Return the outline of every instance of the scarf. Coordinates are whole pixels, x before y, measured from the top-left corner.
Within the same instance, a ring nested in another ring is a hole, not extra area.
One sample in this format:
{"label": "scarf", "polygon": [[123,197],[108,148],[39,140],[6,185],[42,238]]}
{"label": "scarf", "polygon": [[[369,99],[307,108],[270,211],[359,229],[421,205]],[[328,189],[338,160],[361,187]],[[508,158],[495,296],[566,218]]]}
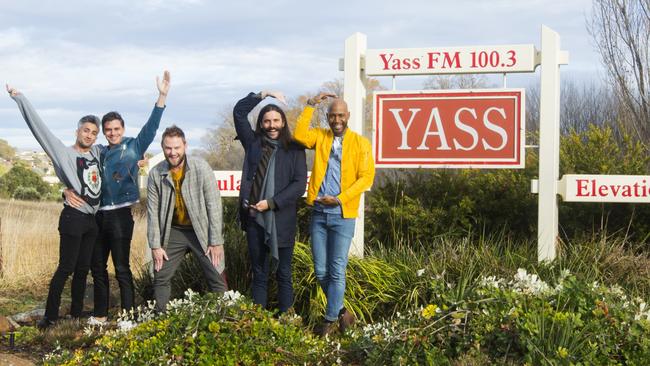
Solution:
{"label": "scarf", "polygon": [[[274,271],[277,267],[279,260],[277,230],[274,211],[269,209],[256,215],[255,219],[257,224],[258,224],[264,228],[265,236],[264,240],[266,245],[268,245],[272,259],[271,264],[271,270]],[[272,199],[275,192],[275,159],[279,144],[278,140],[270,139],[264,135],[263,139],[263,143],[269,144],[273,149],[268,165],[260,193],[259,201]]]}

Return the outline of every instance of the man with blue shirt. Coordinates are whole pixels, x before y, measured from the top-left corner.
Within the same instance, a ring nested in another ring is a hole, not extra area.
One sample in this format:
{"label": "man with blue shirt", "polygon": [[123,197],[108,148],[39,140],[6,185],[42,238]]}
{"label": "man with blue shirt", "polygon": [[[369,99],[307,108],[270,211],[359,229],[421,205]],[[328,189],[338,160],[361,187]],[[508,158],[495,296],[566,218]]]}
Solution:
{"label": "man with blue shirt", "polygon": [[[307,105],[298,119],[293,138],[309,149],[315,149],[314,163],[307,193],[307,204],[313,205],[311,228],[312,251],[315,275],[327,299],[324,321],[316,332],[323,337],[332,331],[335,320],[339,321],[339,329],[343,331],[354,322],[354,315],[343,306],[346,281],[346,271],[349,250],[354,233],[355,223],[359,208],[361,195],[373,184],[375,171],[370,141],[346,127],[350,114],[346,102],[332,94],[322,93],[308,100]],[[334,98],[329,106],[327,116],[330,129],[310,128],[310,122],[317,104],[330,97]]]}
{"label": "man with blue shirt", "polygon": [[[94,316],[89,319],[89,324],[103,324],[107,319],[109,303],[109,282],[107,268],[108,256],[111,255],[120,289],[122,310],[131,310],[134,306],[134,294],[133,278],[129,263],[130,257],[130,244],[132,239],[134,222],[130,207],[139,201],[139,189],[138,182],[139,172],[138,161],[142,159],[144,154],[155,137],[165,106],[166,99],[170,86],[170,73],[165,71],[162,80],[156,78],[159,97],[147,122],[135,138],[123,136],[125,131],[124,120],[118,112],[109,112],[102,117],[102,130],[109,144],[108,148],[102,153],[101,159],[103,167],[101,205],[96,216],[99,233],[93,252],[91,267],[94,284]],[[66,199],[75,194],[67,190]]]}

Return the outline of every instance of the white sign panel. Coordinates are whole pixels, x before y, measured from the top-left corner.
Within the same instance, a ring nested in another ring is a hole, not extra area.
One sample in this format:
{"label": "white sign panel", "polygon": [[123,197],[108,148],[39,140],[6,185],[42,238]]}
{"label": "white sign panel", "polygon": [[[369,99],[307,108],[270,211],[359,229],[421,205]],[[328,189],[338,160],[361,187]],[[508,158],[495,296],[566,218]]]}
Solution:
{"label": "white sign panel", "polygon": [[643,202],[650,202],[650,176],[630,175],[564,175],[558,183],[558,192],[562,197],[564,201],[571,202],[618,202],[622,203]]}
{"label": "white sign panel", "polygon": [[[241,171],[214,171],[215,176],[218,188],[220,192],[221,197],[238,197],[240,189],[241,181]],[[311,172],[308,172],[307,182],[308,183]],[[302,197],[306,196],[306,190],[305,192]]]}
{"label": "white sign panel", "polygon": [[478,46],[436,48],[379,49],[367,49],[365,57],[365,75],[415,75],[438,74],[479,73],[498,73],[531,72],[537,67],[534,44],[519,44],[517,45]]}

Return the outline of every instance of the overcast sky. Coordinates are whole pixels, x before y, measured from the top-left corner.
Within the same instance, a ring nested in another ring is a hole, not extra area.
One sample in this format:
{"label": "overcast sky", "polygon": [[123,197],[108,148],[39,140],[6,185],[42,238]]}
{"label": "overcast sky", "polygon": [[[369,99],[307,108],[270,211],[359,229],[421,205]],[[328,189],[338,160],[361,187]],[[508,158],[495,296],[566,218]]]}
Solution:
{"label": "overcast sky", "polygon": [[[338,59],[343,56],[343,40],[355,32],[367,34],[368,48],[396,48],[533,43],[539,48],[541,24],[547,25],[560,34],[563,49],[570,52],[570,64],[562,67],[562,78],[600,81],[602,68],[585,26],[592,0],[392,1],[283,1],[249,2],[188,0],[38,1],[33,0],[11,1],[0,0],[0,81],[16,87],[26,95],[55,134],[68,144],[72,144],[76,121],[83,115],[92,113],[100,116],[113,109],[121,112],[127,123],[127,135],[136,135],[148,116],[157,96],[154,78],[167,68],[171,71],[172,85],[161,127],[174,123],[186,130],[191,147],[200,147],[200,140],[206,129],[216,127],[220,120],[219,113],[250,91],[281,89],[290,97],[317,90],[323,82],[344,77],[338,70]],[[0,100],[0,138],[19,148],[39,148],[14,104],[6,93]],[[538,73],[508,78],[509,87],[526,87],[540,77]],[[398,88],[418,89],[423,78],[406,77],[397,81]],[[391,79],[381,78],[388,87]],[[152,147],[159,144],[160,132]],[[97,142],[106,143],[102,134]]]}

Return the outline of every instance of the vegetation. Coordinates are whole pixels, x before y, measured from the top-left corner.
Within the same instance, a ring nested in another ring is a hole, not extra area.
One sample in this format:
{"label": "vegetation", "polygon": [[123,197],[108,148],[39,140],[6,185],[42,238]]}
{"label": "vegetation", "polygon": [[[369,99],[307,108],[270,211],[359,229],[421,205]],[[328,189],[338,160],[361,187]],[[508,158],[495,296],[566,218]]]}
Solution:
{"label": "vegetation", "polygon": [[21,199],[26,200],[37,200],[51,198],[55,194],[54,191],[58,192],[58,189],[54,189],[49,185],[36,173],[23,164],[17,163],[8,172],[0,177],[0,197]]}

